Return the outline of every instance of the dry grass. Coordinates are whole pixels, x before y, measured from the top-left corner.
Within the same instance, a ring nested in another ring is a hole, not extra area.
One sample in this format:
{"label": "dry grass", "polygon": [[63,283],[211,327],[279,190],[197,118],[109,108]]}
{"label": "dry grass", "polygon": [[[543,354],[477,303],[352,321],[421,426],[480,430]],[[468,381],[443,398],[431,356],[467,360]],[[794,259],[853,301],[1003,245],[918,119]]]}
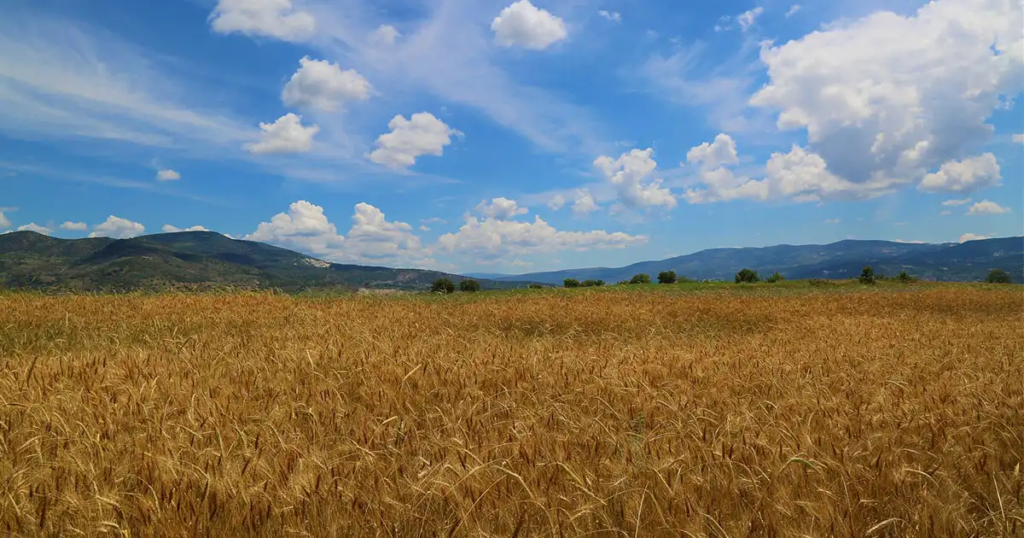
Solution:
{"label": "dry grass", "polygon": [[934,286],[904,292],[749,294],[714,292],[694,295],[623,292],[542,292],[455,299],[357,297],[323,300],[267,295],[209,296],[49,297],[0,294],[0,531],[12,535],[251,535],[662,536],[1024,536],[1024,323],[1024,297],[1018,288],[950,288]]}

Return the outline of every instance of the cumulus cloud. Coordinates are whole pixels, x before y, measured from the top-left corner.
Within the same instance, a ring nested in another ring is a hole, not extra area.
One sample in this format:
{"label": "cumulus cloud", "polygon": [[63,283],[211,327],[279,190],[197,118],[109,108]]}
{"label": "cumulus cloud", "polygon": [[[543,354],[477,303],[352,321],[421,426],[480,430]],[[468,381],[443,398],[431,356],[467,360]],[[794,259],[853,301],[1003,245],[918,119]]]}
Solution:
{"label": "cumulus cloud", "polygon": [[[886,182],[896,177],[916,181],[932,170],[963,156],[992,136],[992,127],[985,123],[990,114],[1024,89],[1022,26],[1024,19],[1018,0],[937,0],[927,4],[908,17],[883,10],[854,21],[842,21],[779,46],[764,45],[759,56],[768,69],[768,83],[749,100],[751,105],[778,110],[777,126],[783,130],[806,129],[809,149],[828,163],[828,172],[853,183]],[[994,160],[987,176],[994,176]]]}
{"label": "cumulus cloud", "polygon": [[395,44],[397,40],[401,35],[397,29],[393,26],[384,24],[380,26],[373,34],[370,39],[377,44],[390,46]]}
{"label": "cumulus cloud", "polygon": [[735,161],[735,147],[730,138],[719,135],[713,144],[703,144],[690,150],[688,160],[703,163],[699,178],[704,188],[689,188],[683,196],[691,204],[711,203],[740,199],[763,201],[778,199],[788,199],[798,202],[807,202],[829,200],[853,200],[873,198],[893,191],[904,181],[876,177],[860,183],[851,182],[832,173],[821,156],[796,145],[787,153],[774,152],[765,167],[765,176],[759,180],[735,175],[725,164]]}
{"label": "cumulus cloud", "polygon": [[396,116],[387,124],[391,132],[382,135],[377,139],[376,148],[368,157],[373,161],[394,168],[403,168],[414,165],[417,157],[425,155],[442,156],[443,148],[451,143],[451,137],[461,135],[459,131],[453,129],[430,113],[422,112],[413,115],[408,121],[401,115]]}
{"label": "cumulus cloud", "polygon": [[967,215],[996,215],[1011,212],[1011,208],[1003,207],[994,202],[987,200],[983,200],[972,205],[968,210]]}
{"label": "cumulus cloud", "polygon": [[169,169],[162,169],[157,172],[156,179],[159,181],[176,181],[181,179],[181,175],[177,172],[173,170]]}
{"label": "cumulus cloud", "polygon": [[598,15],[612,22],[621,22],[621,14],[618,12],[610,12],[606,10],[599,10]]}
{"label": "cumulus cloud", "polygon": [[322,207],[300,200],[290,205],[288,212],[275,215],[270,222],[262,222],[252,234],[247,235],[245,239],[270,243],[316,256],[335,262],[410,264],[430,263],[428,250],[423,248],[418,237],[413,234],[411,224],[388,221],[382,211],[369,204],[361,203],[354,205],[353,223],[346,236],[339,233],[336,226],[327,218]]}
{"label": "cumulus cloud", "polygon": [[165,233],[193,232],[209,232],[210,230],[202,226],[194,226],[182,229],[169,224],[162,225],[162,231]]}
{"label": "cumulus cloud", "polygon": [[966,204],[971,202],[973,200],[970,198],[963,199],[952,199],[944,201],[941,205],[945,207],[958,206]]}
{"label": "cumulus cloud", "polygon": [[547,206],[552,210],[556,211],[561,210],[565,206],[566,202],[565,198],[561,195],[555,195],[548,201]]}
{"label": "cumulus cloud", "polygon": [[568,35],[566,26],[563,20],[547,11],[536,7],[528,0],[520,0],[501,10],[499,15],[493,21],[491,26],[498,44],[505,47],[521,47],[534,50],[544,50],[554,43],[565,39]]}
{"label": "cumulus cloud", "polygon": [[475,210],[483,216],[497,220],[506,220],[528,213],[528,208],[518,206],[516,201],[502,197],[494,198],[489,204],[487,201],[482,201],[476,206]]}
{"label": "cumulus cloud", "polygon": [[88,235],[92,238],[99,237],[107,237],[115,239],[125,239],[141,235],[145,232],[145,228],[142,224],[125,219],[110,215],[106,221],[93,227],[93,232]]}
{"label": "cumulus cloud", "polygon": [[294,8],[291,0],[220,0],[210,17],[211,25],[214,31],[224,34],[237,33],[253,36],[270,37],[286,41],[298,41],[312,35],[316,28],[315,19],[308,13]]}
{"label": "cumulus cloud", "polygon": [[785,16],[787,18],[791,17],[801,10],[801,5],[797,4],[793,4],[786,13]]}
{"label": "cumulus cloud", "polygon": [[578,189],[575,198],[572,208],[573,213],[579,217],[583,217],[600,209],[588,189]]}
{"label": "cumulus cloud", "polygon": [[1014,134],[1012,138],[1014,143],[1019,143],[1024,144],[1024,134]]}
{"label": "cumulus cloud", "polygon": [[632,245],[644,243],[649,239],[645,236],[633,236],[620,232],[611,233],[601,230],[582,232],[559,231],[537,215],[532,223],[512,220],[480,219],[474,216],[468,216],[462,227],[455,233],[449,233],[440,237],[438,241],[439,248],[447,251],[487,258],[495,258],[569,250],[583,251],[593,249],[605,249],[622,248]]}
{"label": "cumulus cloud", "polygon": [[67,221],[59,226],[60,229],[70,231],[76,231],[83,232],[88,230],[88,225],[83,222],[77,222]]}
{"label": "cumulus cloud", "polygon": [[38,225],[34,223],[30,223],[28,224],[19,226],[16,230],[20,232],[21,231],[29,231],[34,232],[45,235],[50,235],[52,232],[52,230],[46,227]]}
{"label": "cumulus cloud", "polygon": [[756,7],[741,14],[737,17],[737,21],[741,27],[743,31],[747,31],[756,21],[756,20],[765,10],[761,7]]}
{"label": "cumulus cloud", "polygon": [[11,225],[11,221],[4,215],[3,211],[0,211],[0,229],[5,229],[10,228]]}
{"label": "cumulus cloud", "polygon": [[634,149],[616,159],[606,156],[601,156],[594,161],[594,165],[603,172],[611,184],[616,188],[619,198],[623,205],[630,208],[663,207],[670,209],[676,206],[677,201],[669,189],[662,187],[662,179],[648,179],[656,170],[657,164],[653,157],[653,148],[644,150]]}
{"label": "cumulus cloud", "polygon": [[700,163],[703,168],[708,169],[712,169],[720,167],[724,165],[734,165],[739,163],[735,141],[728,135],[723,133],[716,136],[712,143],[704,143],[691,149],[687,154],[687,162],[692,163]]}
{"label": "cumulus cloud", "polygon": [[963,243],[970,241],[989,239],[988,236],[979,235],[971,233],[964,233],[959,237],[958,242]]}
{"label": "cumulus cloud", "polygon": [[250,144],[245,147],[249,152],[256,154],[291,153],[301,153],[310,151],[313,139],[320,129],[317,125],[306,127],[302,125],[302,117],[293,113],[289,113],[276,120],[273,124],[259,123],[262,131],[260,142]]}
{"label": "cumulus cloud", "polygon": [[921,191],[934,192],[942,191],[951,192],[970,192],[985,188],[999,185],[1001,177],[1000,168],[993,154],[985,152],[985,154],[960,161],[950,161],[942,165],[938,171],[925,176],[918,187]]}
{"label": "cumulus cloud", "polygon": [[323,60],[312,60],[308,56],[300,59],[300,67],[293,75],[282,91],[281,98],[284,104],[288,106],[332,112],[341,109],[347,101],[368,100],[373,89],[368,81],[355,70],[342,70],[338,64]]}

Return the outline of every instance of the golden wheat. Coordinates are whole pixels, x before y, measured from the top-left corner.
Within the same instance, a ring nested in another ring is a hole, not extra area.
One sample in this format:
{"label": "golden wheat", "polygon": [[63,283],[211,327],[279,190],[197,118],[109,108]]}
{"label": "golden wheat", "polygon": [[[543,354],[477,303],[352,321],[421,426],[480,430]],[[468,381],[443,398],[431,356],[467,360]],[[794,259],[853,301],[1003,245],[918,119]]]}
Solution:
{"label": "golden wheat", "polygon": [[0,530],[10,535],[337,536],[372,535],[539,536],[1021,536],[1024,532],[1024,315],[1024,297],[1018,288],[921,286],[904,291],[797,293],[637,293],[633,291],[553,291],[457,298],[391,297],[304,299],[278,295],[67,296],[0,295]]}

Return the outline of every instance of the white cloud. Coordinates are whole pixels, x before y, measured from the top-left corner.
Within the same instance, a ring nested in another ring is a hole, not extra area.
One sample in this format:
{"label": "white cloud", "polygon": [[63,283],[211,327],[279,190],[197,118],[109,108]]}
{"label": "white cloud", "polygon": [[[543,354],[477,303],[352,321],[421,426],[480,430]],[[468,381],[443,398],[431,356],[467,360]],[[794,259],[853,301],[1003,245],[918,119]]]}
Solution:
{"label": "white cloud", "polygon": [[741,27],[743,31],[747,31],[756,21],[756,20],[764,11],[763,7],[756,7],[741,14],[737,17],[737,21]]}
{"label": "white cloud", "polygon": [[720,167],[724,165],[734,165],[739,163],[735,141],[728,135],[723,133],[716,136],[713,142],[710,144],[706,142],[689,150],[687,154],[687,162],[692,163],[700,163],[704,169],[712,169]]}
{"label": "white cloud", "polygon": [[683,195],[690,204],[708,203],[742,199],[761,201],[780,199],[789,199],[796,202],[807,202],[827,200],[852,200],[873,198],[893,191],[902,181],[876,177],[861,183],[855,183],[837,176],[829,171],[825,161],[821,156],[795,145],[789,153],[773,153],[765,167],[765,176],[759,180],[736,176],[731,170],[723,167],[702,170],[699,178],[705,189],[689,188]]}
{"label": "white cloud", "polygon": [[214,31],[224,34],[237,33],[253,36],[265,36],[287,41],[299,41],[312,35],[316,28],[315,19],[307,12],[294,9],[291,0],[220,0],[210,17],[211,24]]}
{"label": "white cloud", "polygon": [[529,0],[520,0],[501,10],[499,15],[493,21],[491,27],[495,34],[496,42],[505,47],[517,46],[534,50],[543,50],[558,41],[565,39],[568,34],[564,21],[560,18],[543,9],[536,8]]}
{"label": "white cloud", "polygon": [[518,206],[516,201],[502,197],[495,198],[489,203],[486,201],[482,201],[476,206],[475,210],[482,215],[489,218],[497,220],[507,220],[528,213],[528,208]]}
{"label": "white cloud", "polygon": [[610,12],[606,10],[599,10],[598,15],[612,22],[621,22],[621,14],[618,12]]}
{"label": "white cloud", "polygon": [[919,240],[909,240],[897,239],[893,242],[904,244],[927,244],[927,242]]}
{"label": "white cloud", "polygon": [[299,153],[311,151],[313,139],[320,129],[316,124],[306,127],[301,124],[302,117],[293,113],[289,113],[276,120],[273,124],[259,123],[262,133],[260,142],[249,144],[245,146],[248,151],[255,154],[290,153]]}
{"label": "white cloud", "polygon": [[556,194],[548,201],[547,206],[551,209],[555,211],[559,211],[565,206],[566,202],[565,197],[559,194]]}
{"label": "white cloud", "polygon": [[940,216],[948,216],[952,214],[952,212],[948,210],[945,210],[940,213]]}
{"label": "white cloud", "polygon": [[275,215],[270,222],[262,222],[255,231],[244,239],[269,243],[317,256],[335,262],[409,264],[422,265],[432,263],[429,257],[429,250],[422,247],[419,238],[413,234],[411,225],[401,222],[392,222],[387,220],[384,213],[374,206],[364,203],[357,204],[352,218],[353,224],[346,236],[339,234],[335,225],[329,221],[322,207],[300,200],[290,205],[288,212]]}
{"label": "white cloud", "polygon": [[437,217],[431,217],[433,218],[422,219],[420,223],[429,224],[447,224],[447,220]]}
{"label": "white cloud", "polygon": [[346,101],[368,100],[373,88],[364,77],[355,70],[342,70],[338,64],[323,60],[312,60],[308,56],[300,59],[300,67],[293,75],[282,91],[281,98],[284,104],[289,106],[332,112],[342,109]]}
{"label": "white cloud", "polygon": [[958,242],[963,243],[970,241],[989,239],[988,236],[979,235],[971,233],[964,233],[959,237]]}
{"label": "white cloud", "polygon": [[984,200],[976,203],[969,208],[967,215],[997,215],[1011,212],[1011,208],[1003,207],[994,202],[988,200]]}
{"label": "white cloud", "polygon": [[393,26],[384,24],[380,26],[373,34],[371,38],[371,41],[377,44],[390,46],[395,44],[397,40],[401,35],[397,29]]}
{"label": "white cloud", "polygon": [[827,162],[829,173],[857,184],[894,178],[916,181],[927,172],[964,154],[991,137],[992,127],[984,123],[994,109],[1004,106],[1003,98],[1015,96],[1024,89],[1021,67],[1024,51],[1020,29],[1024,24],[1021,5],[1018,0],[936,0],[925,5],[909,17],[882,10],[858,20],[838,22],[780,46],[763,46],[760,57],[768,69],[769,82],[750,99],[752,105],[778,110],[778,127],[785,130],[806,129],[810,150]]}
{"label": "white cloud", "polygon": [[88,230],[88,225],[83,222],[78,222],[66,221],[58,227],[63,230],[84,232]]}
{"label": "white cloud", "polygon": [[183,150],[199,154],[223,156],[224,148],[236,148],[249,137],[245,123],[204,106],[201,99],[211,94],[191,84],[183,85],[157,68],[163,63],[135,44],[120,39],[111,33],[93,29],[86,24],[48,16],[43,12],[28,14],[19,11],[18,16],[0,17],[0,115],[0,130],[21,139],[88,139]]}
{"label": "white cloud", "polygon": [[193,232],[209,232],[210,230],[202,226],[194,226],[182,229],[169,224],[164,224],[161,230],[165,233]]}
{"label": "white cloud", "polygon": [[430,113],[422,112],[413,114],[409,121],[399,114],[389,122],[388,126],[391,132],[382,135],[377,139],[376,148],[368,157],[373,161],[394,168],[402,168],[414,165],[417,157],[425,155],[442,156],[443,148],[451,143],[451,137],[461,135],[458,131],[451,128]]}
{"label": "white cloud", "polygon": [[575,198],[572,208],[574,214],[579,217],[583,217],[600,209],[589,191],[585,189],[578,189]]}
{"label": "white cloud", "polygon": [[925,175],[918,187],[921,191],[932,192],[944,191],[949,192],[972,192],[983,188],[997,186],[1001,178],[1000,168],[993,154],[986,153],[979,156],[965,159],[961,161],[950,161],[942,165],[938,172]]}
{"label": "white cloud", "polygon": [[1013,142],[1018,143],[1024,144],[1024,134],[1014,134],[1012,138]]}
{"label": "white cloud", "polygon": [[649,239],[645,236],[632,236],[621,232],[611,233],[601,230],[582,232],[558,231],[537,215],[532,223],[510,220],[480,219],[474,216],[468,216],[463,226],[455,233],[449,233],[439,237],[438,244],[441,249],[461,254],[487,258],[496,258],[529,254],[547,253],[565,250],[613,249],[644,243]]}
{"label": "white cloud", "polygon": [[675,207],[677,203],[676,199],[668,189],[661,186],[662,179],[648,179],[658,167],[653,158],[653,149],[649,148],[645,150],[634,149],[616,159],[606,156],[601,156],[594,161],[594,165],[603,172],[609,181],[617,190],[618,195],[622,203],[629,208],[639,208],[663,206],[668,209]]}
{"label": "white cloud", "polygon": [[945,207],[958,206],[966,204],[971,202],[973,200],[970,198],[963,199],[952,199],[944,201],[941,205]]}
{"label": "white cloud", "polygon": [[801,5],[797,4],[793,4],[786,13],[785,16],[787,18],[791,17],[801,10]]}
{"label": "white cloud", "polygon": [[428,226],[424,225],[420,225],[418,229],[421,231],[426,232],[432,231],[431,230]]}
{"label": "white cloud", "polygon": [[125,239],[141,235],[145,232],[145,228],[142,224],[111,215],[106,221],[93,227],[93,232],[88,235],[92,238],[99,237],[107,237],[117,239]]}
{"label": "white cloud", "polygon": [[0,229],[5,229],[10,228],[11,224],[12,225],[10,220],[4,215],[3,211],[0,211]]}
{"label": "white cloud", "polygon": [[181,175],[177,172],[173,170],[168,169],[158,170],[156,177],[157,181],[176,181],[181,179]]}
{"label": "white cloud", "polygon": [[833,218],[835,219],[829,219],[824,222],[827,224],[838,224],[842,221],[838,218]]}
{"label": "white cloud", "polygon": [[34,223],[30,223],[28,224],[19,226],[16,230],[20,232],[21,231],[29,231],[34,232],[45,235],[50,235],[52,232],[52,230],[46,227],[38,225]]}

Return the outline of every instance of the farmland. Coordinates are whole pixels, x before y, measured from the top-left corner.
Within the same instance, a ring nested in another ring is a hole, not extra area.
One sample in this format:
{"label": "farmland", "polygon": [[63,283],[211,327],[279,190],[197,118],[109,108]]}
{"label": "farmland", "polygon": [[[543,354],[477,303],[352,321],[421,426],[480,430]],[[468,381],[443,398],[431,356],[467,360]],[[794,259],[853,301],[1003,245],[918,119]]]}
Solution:
{"label": "farmland", "polygon": [[0,532],[11,535],[246,535],[663,536],[1021,536],[1024,528],[1024,297],[1019,287],[978,285],[834,286],[815,288],[789,283],[785,286],[685,285],[573,290],[528,290],[438,297],[429,295],[304,297],[270,294],[63,295],[0,294]]}

